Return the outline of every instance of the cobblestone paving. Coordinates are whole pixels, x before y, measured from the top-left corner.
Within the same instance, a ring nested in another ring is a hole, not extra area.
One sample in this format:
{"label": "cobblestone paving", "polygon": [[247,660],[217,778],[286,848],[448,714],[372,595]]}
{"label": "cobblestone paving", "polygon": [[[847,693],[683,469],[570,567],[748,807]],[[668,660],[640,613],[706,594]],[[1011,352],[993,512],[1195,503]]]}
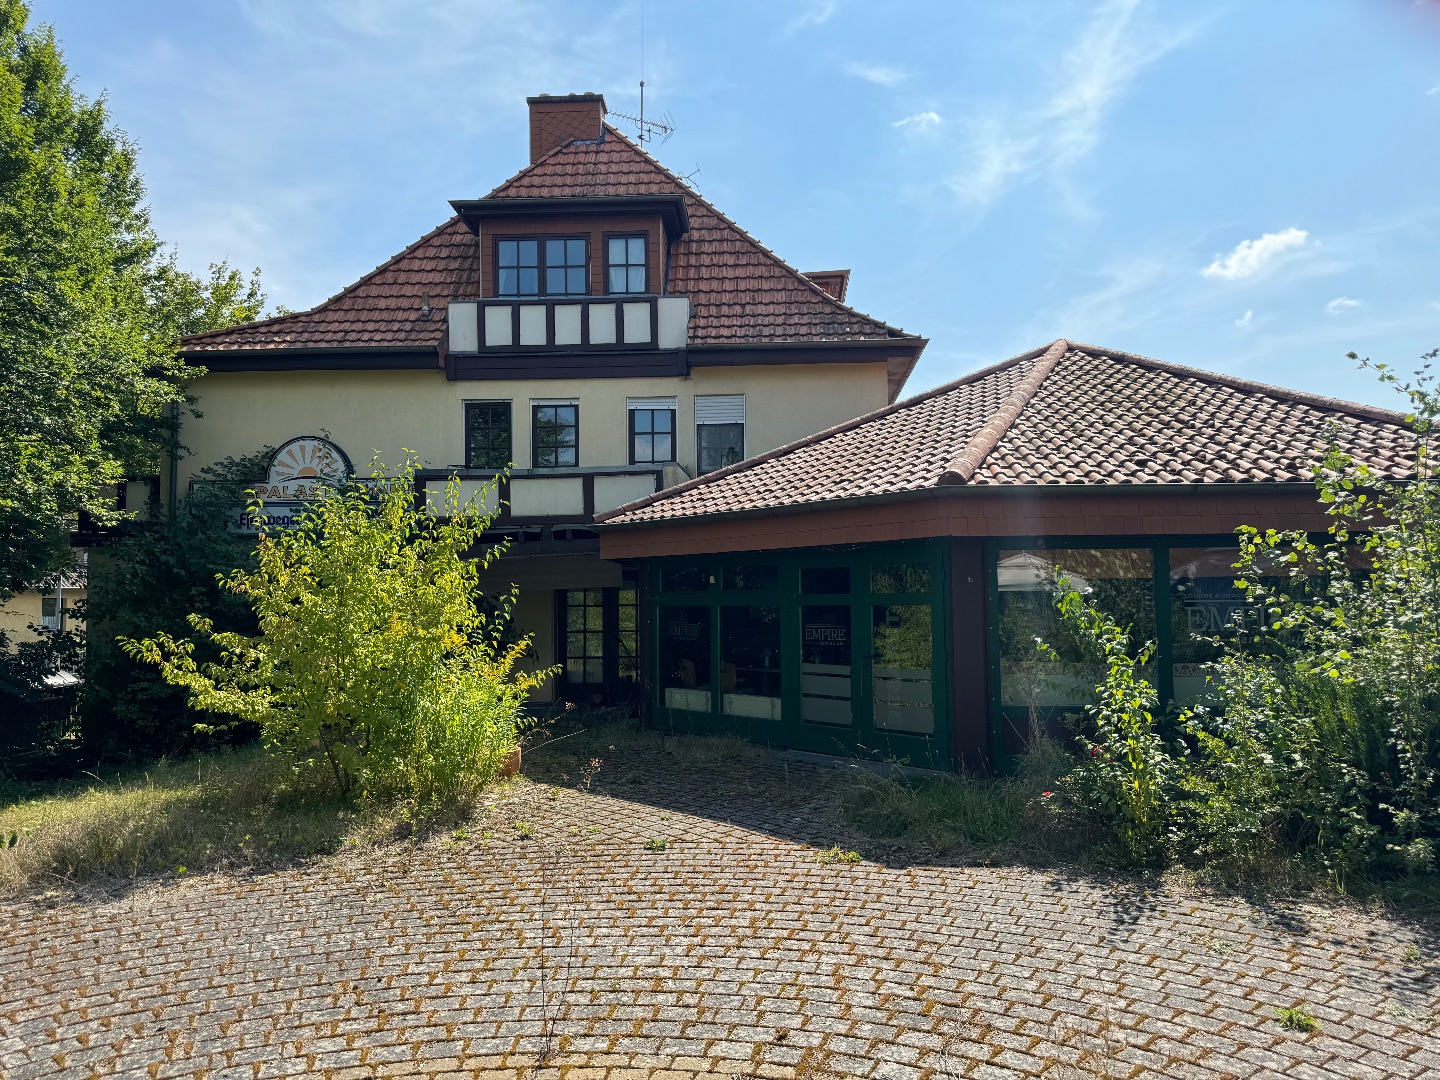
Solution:
{"label": "cobblestone paving", "polygon": [[[1437,979],[1405,946],[1435,947],[1414,928],[1322,908],[1286,912],[1030,869],[820,863],[800,813],[717,791],[700,780],[619,796],[522,785],[465,838],[333,859],[250,879],[200,878],[99,903],[0,908],[0,1072],[6,1077],[536,1076],[569,1078],[812,1077],[1416,1077],[1440,1075]],[[1275,1007],[1300,1003],[1320,1021],[1317,1032],[1292,1033],[1276,1022]],[[529,822],[533,837],[518,837],[514,821]]]}

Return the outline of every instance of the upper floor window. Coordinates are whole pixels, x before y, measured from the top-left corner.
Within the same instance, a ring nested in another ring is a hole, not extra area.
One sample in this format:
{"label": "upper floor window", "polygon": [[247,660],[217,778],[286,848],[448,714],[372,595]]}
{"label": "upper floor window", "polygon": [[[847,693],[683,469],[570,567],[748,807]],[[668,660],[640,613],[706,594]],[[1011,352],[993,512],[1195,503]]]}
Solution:
{"label": "upper floor window", "polygon": [[675,441],[676,404],[674,398],[649,398],[645,399],[628,399],[629,429],[631,449],[629,461],[633,464],[662,463],[676,460]]}
{"label": "upper floor window", "polygon": [[744,395],[700,395],[695,397],[695,414],[697,426],[697,461],[698,473],[707,473],[739,462],[745,458],[745,438],[746,404]]}
{"label": "upper floor window", "polygon": [[503,470],[511,464],[513,454],[511,405],[510,401],[483,401],[465,403],[466,468]]}
{"label": "upper floor window", "polygon": [[578,467],[578,402],[532,402],[532,428],[533,462],[535,468]]}
{"label": "upper floor window", "polygon": [[588,241],[582,238],[498,240],[496,244],[496,295],[501,296],[582,295],[588,293]]}
{"label": "upper floor window", "polygon": [[607,239],[607,288],[609,293],[647,293],[647,270],[646,239],[643,235],[627,237],[612,237]]}

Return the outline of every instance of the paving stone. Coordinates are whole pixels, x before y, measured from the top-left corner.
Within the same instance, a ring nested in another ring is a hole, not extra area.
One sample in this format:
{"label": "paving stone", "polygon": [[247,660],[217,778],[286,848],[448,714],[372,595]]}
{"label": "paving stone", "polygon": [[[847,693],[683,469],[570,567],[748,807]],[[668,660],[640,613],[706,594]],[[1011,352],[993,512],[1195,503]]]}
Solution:
{"label": "paving stone", "polygon": [[[1432,1075],[1440,1066],[1436,1027],[1413,1018],[1440,1013],[1440,997],[1374,942],[1412,941],[1415,932],[1381,918],[1307,906],[1305,935],[1284,933],[1285,921],[1242,902],[1013,867],[819,864],[814,849],[843,841],[776,801],[677,776],[552,800],[538,784],[515,784],[492,814],[536,823],[536,839],[422,844],[413,851],[356,852],[249,879],[204,876],[110,900],[50,906],[0,905],[0,1076],[174,1076],[219,1078],[525,1076],[573,1080],[844,1077],[1160,1076],[1199,1080],[1259,1076],[1396,1078]],[[1304,1038],[1279,1028],[1273,1007],[1298,1001],[1321,1019],[1321,1032]],[[664,854],[644,851],[644,840],[660,834],[678,838]],[[1204,942],[1232,941],[1235,953],[1217,957]]]}

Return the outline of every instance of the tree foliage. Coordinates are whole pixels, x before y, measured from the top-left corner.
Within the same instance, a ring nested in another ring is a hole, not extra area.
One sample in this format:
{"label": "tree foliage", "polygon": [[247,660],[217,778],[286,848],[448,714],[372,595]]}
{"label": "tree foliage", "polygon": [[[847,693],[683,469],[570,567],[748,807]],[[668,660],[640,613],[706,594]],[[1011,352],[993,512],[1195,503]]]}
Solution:
{"label": "tree foliage", "polygon": [[[378,466],[372,477],[329,492],[304,513],[297,528],[261,534],[255,570],[237,569],[220,584],[253,607],[259,634],[222,631],[200,614],[190,617],[194,638],[180,641],[168,634],[122,643],[131,655],[158,666],[167,681],[185,688],[195,709],[257,723],[268,746],[293,758],[300,768],[324,770],[340,791],[373,802],[404,801],[423,814],[456,802],[493,774],[513,747],[527,694],[551,672],[525,673],[518,667],[529,648],[528,639],[506,646],[502,636],[513,609],[513,591],[491,616],[477,607],[479,573],[500,555],[500,547],[475,553],[489,519],[458,505],[458,483],[450,486],[444,520],[414,508],[414,463],[391,475]],[[212,663],[196,657],[200,645],[214,647],[220,658]]]}
{"label": "tree foliage", "polygon": [[68,561],[68,534],[82,510],[103,523],[117,518],[102,488],[128,475],[155,474],[171,437],[187,371],[174,350],[177,335],[256,318],[263,303],[257,283],[219,263],[204,280],[185,273],[166,255],[150,223],[134,145],[111,122],[103,100],[89,101],[74,90],[51,27],[29,27],[29,9],[21,0],[0,0],[0,379],[0,597],[32,583]]}

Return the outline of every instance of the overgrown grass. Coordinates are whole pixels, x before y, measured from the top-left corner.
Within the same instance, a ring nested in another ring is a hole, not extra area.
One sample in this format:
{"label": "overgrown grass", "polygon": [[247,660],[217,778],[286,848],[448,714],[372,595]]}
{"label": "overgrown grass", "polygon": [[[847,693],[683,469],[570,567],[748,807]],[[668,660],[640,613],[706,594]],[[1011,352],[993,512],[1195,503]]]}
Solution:
{"label": "overgrown grass", "polygon": [[1072,828],[1061,825],[1046,803],[1071,760],[1055,743],[1038,738],[1013,776],[985,777],[961,774],[919,777],[881,776],[857,769],[841,793],[847,819],[870,838],[899,847],[945,854],[968,852],[1041,862],[1076,856],[1083,841]]}
{"label": "overgrown grass", "polygon": [[298,783],[286,764],[254,747],[169,761],[105,777],[91,775],[59,784],[11,785],[0,794],[0,842],[14,836],[14,844],[0,849],[0,895],[14,895],[47,888],[97,882],[120,882],[159,875],[173,877],[219,868],[269,868],[338,849],[345,840],[376,833],[377,822],[361,820],[352,808],[324,788]]}

